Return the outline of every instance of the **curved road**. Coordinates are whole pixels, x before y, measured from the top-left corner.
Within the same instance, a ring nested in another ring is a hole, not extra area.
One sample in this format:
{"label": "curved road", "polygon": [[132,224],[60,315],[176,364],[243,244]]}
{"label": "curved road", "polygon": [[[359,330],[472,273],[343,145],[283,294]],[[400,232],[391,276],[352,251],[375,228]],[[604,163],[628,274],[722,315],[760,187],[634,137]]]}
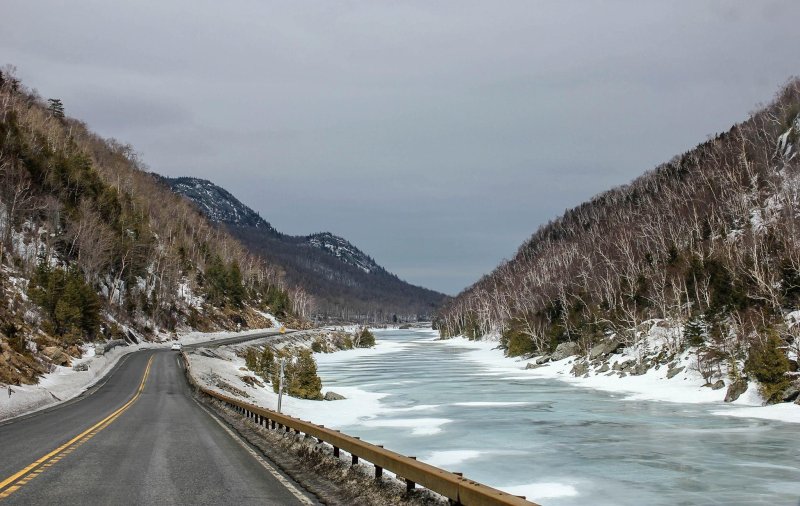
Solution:
{"label": "curved road", "polygon": [[0,425],[0,503],[17,504],[272,504],[317,504],[316,500],[278,472],[193,399],[177,353],[163,350],[145,350],[125,356],[102,385],[91,394],[49,409]]}

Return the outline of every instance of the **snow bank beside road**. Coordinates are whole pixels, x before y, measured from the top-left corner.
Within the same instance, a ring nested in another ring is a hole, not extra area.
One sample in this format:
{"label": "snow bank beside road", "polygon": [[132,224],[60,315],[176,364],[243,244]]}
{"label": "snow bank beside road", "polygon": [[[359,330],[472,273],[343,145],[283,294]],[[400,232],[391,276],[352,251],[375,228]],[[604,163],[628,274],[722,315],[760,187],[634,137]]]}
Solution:
{"label": "snow bank beside road", "polygon": [[0,393],[0,420],[11,418],[66,401],[76,397],[94,385],[108,373],[124,355],[140,350],[139,346],[118,346],[101,356],[95,356],[94,351],[94,346],[85,346],[85,353],[82,358],[73,360],[73,365],[84,364],[88,366],[88,371],[76,371],[69,367],[56,366],[53,372],[43,375],[38,384],[32,385],[11,386],[12,394],[8,395],[8,386],[4,387]]}
{"label": "snow bank beside road", "polygon": [[[139,345],[119,346],[99,356],[95,354],[95,346],[91,344],[83,346],[84,355],[80,358],[72,360],[72,365],[85,364],[89,367],[87,371],[76,371],[71,367],[56,366],[53,372],[43,375],[37,385],[11,386],[12,394],[8,396],[8,386],[0,387],[0,421],[19,416],[75,398],[101,380],[125,355],[144,349],[167,348],[175,341],[163,334],[160,342],[144,342]],[[255,329],[244,332],[235,332],[227,331],[210,333],[192,332],[179,335],[178,342],[187,345],[227,338],[251,335],[274,329]]]}

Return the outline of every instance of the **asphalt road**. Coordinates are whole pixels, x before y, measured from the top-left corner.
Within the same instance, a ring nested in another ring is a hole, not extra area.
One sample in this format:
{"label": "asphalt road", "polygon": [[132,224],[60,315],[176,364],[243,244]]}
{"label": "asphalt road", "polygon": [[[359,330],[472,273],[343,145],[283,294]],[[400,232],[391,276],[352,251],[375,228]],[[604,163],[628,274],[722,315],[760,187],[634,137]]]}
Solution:
{"label": "asphalt road", "polygon": [[283,505],[312,504],[317,502],[279,473],[192,398],[178,353],[161,350],[147,350],[127,355],[101,386],[90,395],[0,426],[0,503],[19,504],[277,504]]}

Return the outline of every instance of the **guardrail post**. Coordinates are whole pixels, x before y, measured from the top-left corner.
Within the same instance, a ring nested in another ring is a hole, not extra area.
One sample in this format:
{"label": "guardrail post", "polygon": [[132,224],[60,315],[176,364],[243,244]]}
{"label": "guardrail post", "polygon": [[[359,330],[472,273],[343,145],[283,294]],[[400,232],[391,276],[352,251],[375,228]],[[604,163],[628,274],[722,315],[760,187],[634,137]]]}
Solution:
{"label": "guardrail post", "polygon": [[335,446],[333,448],[333,455],[338,458],[340,455],[339,448]]}
{"label": "guardrail post", "polygon": [[410,492],[415,489],[416,484],[413,481],[406,479],[406,487],[407,493]]}
{"label": "guardrail post", "polygon": [[375,479],[379,479],[382,477],[383,469],[382,467],[375,465]]}
{"label": "guardrail post", "polygon": [[353,465],[354,466],[358,464],[359,458],[357,455],[351,454],[351,465]]}

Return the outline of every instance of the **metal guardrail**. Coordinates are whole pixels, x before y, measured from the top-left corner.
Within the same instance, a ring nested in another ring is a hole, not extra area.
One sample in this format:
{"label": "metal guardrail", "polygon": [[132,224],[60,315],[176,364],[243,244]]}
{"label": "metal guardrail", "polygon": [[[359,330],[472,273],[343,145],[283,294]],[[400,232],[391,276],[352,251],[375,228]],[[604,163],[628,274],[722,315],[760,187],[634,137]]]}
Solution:
{"label": "metal guardrail", "polygon": [[375,478],[381,478],[384,469],[393,472],[400,479],[405,480],[408,491],[412,490],[418,484],[450,499],[453,504],[469,506],[491,506],[500,505],[523,506],[538,506],[522,497],[509,494],[466,478],[459,474],[450,472],[403,455],[334,430],[238,400],[199,385],[191,374],[190,364],[186,354],[182,352],[188,380],[202,393],[223,402],[230,407],[262,426],[275,430],[305,434],[332,446],[334,456],[339,458],[340,450],[349,452],[353,466],[361,459],[370,463],[375,467]]}

